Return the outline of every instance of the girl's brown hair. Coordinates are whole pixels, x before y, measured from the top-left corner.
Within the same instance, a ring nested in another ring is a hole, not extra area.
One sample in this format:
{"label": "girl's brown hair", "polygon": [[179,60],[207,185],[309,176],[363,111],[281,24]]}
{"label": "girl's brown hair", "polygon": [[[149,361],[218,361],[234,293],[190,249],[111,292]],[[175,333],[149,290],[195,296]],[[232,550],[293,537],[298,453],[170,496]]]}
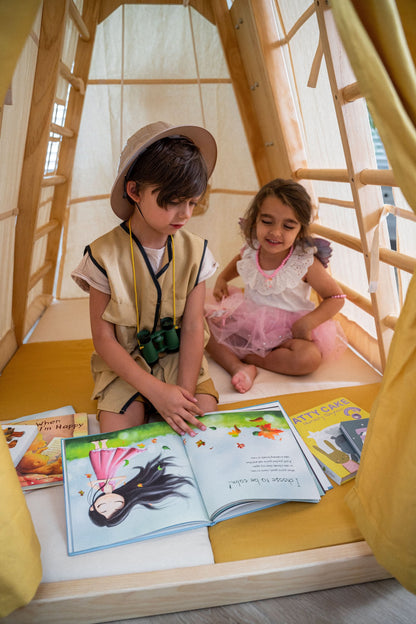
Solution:
{"label": "girl's brown hair", "polygon": [[303,242],[309,237],[309,226],[312,215],[312,206],[310,196],[302,185],[290,179],[287,180],[278,178],[266,184],[259,190],[249,206],[244,216],[242,224],[242,232],[248,245],[253,248],[256,240],[256,227],[258,215],[262,204],[266,198],[271,196],[276,198],[286,205],[292,208],[301,227],[296,240]]}

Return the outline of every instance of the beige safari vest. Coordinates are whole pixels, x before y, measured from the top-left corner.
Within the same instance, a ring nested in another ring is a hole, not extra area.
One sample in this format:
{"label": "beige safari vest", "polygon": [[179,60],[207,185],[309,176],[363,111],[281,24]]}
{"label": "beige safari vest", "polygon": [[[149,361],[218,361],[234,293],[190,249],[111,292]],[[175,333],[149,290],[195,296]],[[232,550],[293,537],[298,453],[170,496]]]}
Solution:
{"label": "beige safari vest", "polygon": [[[94,263],[108,278],[111,291],[111,298],[103,314],[103,319],[114,324],[117,338],[119,342],[141,367],[163,381],[175,384],[177,377],[178,353],[165,354],[151,369],[140,354],[137,340],[136,313],[132,263],[129,231],[127,224],[123,223],[95,241],[86,249]],[[173,317],[173,246],[170,236],[165,248],[160,270],[155,275],[148,260],[146,253],[138,239],[132,234],[137,291],[140,329],[147,329],[153,332],[160,329],[160,318]],[[207,242],[194,234],[181,230],[174,235],[175,271],[175,285],[176,319],[179,326],[184,312],[187,297],[197,283]],[[114,373],[95,351],[90,360],[95,384],[93,398],[98,400],[98,408],[119,413],[138,395],[137,391]],[[203,358],[198,384],[209,379],[208,368],[205,358]],[[205,345],[209,336],[206,324]]]}

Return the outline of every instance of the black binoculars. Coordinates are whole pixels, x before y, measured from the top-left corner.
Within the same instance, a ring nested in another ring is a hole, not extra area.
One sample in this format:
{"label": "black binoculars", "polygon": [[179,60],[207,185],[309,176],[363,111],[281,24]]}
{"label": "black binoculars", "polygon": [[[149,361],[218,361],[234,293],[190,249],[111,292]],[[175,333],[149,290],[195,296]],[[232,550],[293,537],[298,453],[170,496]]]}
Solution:
{"label": "black binoculars", "polygon": [[149,330],[145,329],[139,331],[137,337],[142,356],[143,356],[147,364],[152,365],[157,362],[160,353],[165,352],[172,353],[178,351],[180,341],[178,332],[171,317],[165,317],[160,321],[161,328],[160,330],[151,334]]}

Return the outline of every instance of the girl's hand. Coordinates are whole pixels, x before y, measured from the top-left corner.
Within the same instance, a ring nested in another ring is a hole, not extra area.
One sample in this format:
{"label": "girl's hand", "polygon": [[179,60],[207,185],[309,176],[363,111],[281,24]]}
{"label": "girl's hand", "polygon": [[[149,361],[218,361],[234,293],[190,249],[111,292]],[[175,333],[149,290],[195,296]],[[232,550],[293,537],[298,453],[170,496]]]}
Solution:
{"label": "girl's hand", "polygon": [[221,301],[224,297],[228,297],[229,296],[228,285],[226,280],[220,276],[219,276],[216,281],[213,291],[214,296],[217,301]]}
{"label": "girl's hand", "polygon": [[188,434],[194,437],[195,433],[189,425],[193,425],[202,430],[207,429],[196,417],[196,415],[200,416],[204,415],[197,405],[197,401],[193,395],[185,389],[180,386],[164,383],[159,386],[156,396],[148,397],[151,402],[163,419],[180,435]]}
{"label": "girl's hand", "polygon": [[312,341],[312,331],[313,327],[308,321],[308,314],[294,322],[291,328],[293,338],[297,339],[301,339],[305,340]]}

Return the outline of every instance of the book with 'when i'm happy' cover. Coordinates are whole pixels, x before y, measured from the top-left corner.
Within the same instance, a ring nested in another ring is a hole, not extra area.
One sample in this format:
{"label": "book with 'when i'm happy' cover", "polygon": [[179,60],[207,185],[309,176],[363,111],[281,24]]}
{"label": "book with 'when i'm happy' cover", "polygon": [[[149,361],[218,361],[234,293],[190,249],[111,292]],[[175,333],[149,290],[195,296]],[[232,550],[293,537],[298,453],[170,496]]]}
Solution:
{"label": "book with 'when i'm happy' cover", "polygon": [[63,479],[61,452],[61,438],[81,436],[88,434],[88,417],[86,413],[71,413],[67,407],[57,410],[53,410],[16,419],[2,424],[21,487],[25,491],[56,485],[62,485]]}

